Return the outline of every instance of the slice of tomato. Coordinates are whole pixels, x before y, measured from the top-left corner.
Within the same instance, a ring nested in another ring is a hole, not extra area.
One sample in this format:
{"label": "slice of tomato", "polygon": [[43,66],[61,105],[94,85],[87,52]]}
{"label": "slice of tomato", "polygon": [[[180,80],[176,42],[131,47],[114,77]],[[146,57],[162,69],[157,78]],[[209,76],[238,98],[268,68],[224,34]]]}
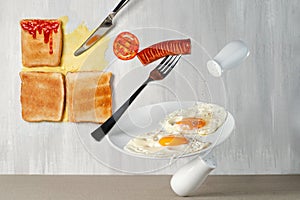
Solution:
{"label": "slice of tomato", "polygon": [[113,48],[114,53],[119,59],[124,60],[129,60],[133,58],[137,55],[139,48],[139,41],[137,37],[133,34],[129,32],[122,32],[116,37],[114,41]]}

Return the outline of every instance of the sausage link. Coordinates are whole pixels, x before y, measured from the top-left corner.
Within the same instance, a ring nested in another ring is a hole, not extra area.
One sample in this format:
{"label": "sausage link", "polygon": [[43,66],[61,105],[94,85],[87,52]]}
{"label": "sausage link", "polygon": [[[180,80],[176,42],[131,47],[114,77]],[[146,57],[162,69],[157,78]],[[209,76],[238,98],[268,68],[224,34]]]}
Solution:
{"label": "sausage link", "polygon": [[137,55],[139,59],[143,65],[146,65],[154,61],[166,56],[170,55],[189,54],[191,53],[191,43],[190,39],[185,39],[183,40],[171,40],[158,43],[150,46],[144,49],[137,54]]}

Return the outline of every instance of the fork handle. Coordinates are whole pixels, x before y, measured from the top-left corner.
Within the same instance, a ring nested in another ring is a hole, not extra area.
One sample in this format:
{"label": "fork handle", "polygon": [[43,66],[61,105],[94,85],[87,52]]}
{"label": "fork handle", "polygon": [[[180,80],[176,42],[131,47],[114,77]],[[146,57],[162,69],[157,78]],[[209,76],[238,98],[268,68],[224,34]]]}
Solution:
{"label": "fork handle", "polygon": [[128,108],[135,99],[146,86],[151,80],[149,79],[143,83],[134,93],[135,94],[131,95],[129,99],[125,102],[123,104],[115,113],[91,134],[94,138],[95,140],[100,141],[111,129],[120,118],[123,114]]}

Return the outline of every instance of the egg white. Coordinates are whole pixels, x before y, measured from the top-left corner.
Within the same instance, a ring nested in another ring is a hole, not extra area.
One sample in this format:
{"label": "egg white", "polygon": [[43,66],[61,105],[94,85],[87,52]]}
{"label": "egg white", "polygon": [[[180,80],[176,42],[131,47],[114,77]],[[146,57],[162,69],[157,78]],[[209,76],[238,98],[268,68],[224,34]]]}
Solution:
{"label": "egg white", "polygon": [[162,146],[159,142],[160,139],[165,136],[170,136],[170,134],[163,131],[158,131],[156,132],[152,132],[141,135],[131,139],[124,148],[127,151],[135,154],[146,155],[152,157],[175,157],[192,153],[195,153],[210,146],[211,142],[203,142],[200,137],[185,137],[188,141],[188,143],[175,146]]}
{"label": "egg white", "polygon": [[[161,123],[161,125],[165,132],[172,134],[176,133],[185,134],[194,134],[196,133],[202,136],[208,135],[215,132],[225,121],[227,116],[226,110],[222,107],[214,104],[203,103],[199,103],[194,106],[186,109],[181,109],[173,112],[166,117]],[[199,118],[203,119],[206,123],[206,125],[200,128],[194,129],[190,129],[180,124],[175,124],[185,118],[192,118]]]}

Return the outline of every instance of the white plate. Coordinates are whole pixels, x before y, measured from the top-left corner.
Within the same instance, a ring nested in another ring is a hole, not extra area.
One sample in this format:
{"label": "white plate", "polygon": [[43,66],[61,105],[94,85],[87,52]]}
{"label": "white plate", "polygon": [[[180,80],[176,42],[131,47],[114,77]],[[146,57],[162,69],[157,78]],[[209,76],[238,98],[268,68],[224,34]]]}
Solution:
{"label": "white plate", "polygon": [[[111,145],[122,153],[144,158],[154,158],[146,155],[131,153],[124,150],[124,146],[128,143],[130,139],[134,138],[137,136],[160,128],[159,122],[163,120],[165,116],[174,111],[180,109],[187,108],[193,106],[197,102],[165,102],[157,104],[150,105],[138,108],[126,113],[117,123],[116,125],[107,136],[107,138]],[[210,150],[216,146],[220,144],[228,138],[233,131],[235,122],[233,116],[228,112],[226,120],[222,126],[215,132],[207,136],[203,136],[203,141],[212,143],[210,146],[200,151],[182,155],[181,157],[191,156],[198,154],[202,154]],[[155,157],[155,159],[169,159],[172,157],[165,157],[163,158]]]}
{"label": "white plate", "polygon": [[[170,159],[154,159],[133,155],[123,151],[123,147],[131,137],[153,129],[164,116],[181,107],[166,103],[160,102],[180,102],[184,102],[188,101],[195,102],[199,101],[217,104],[226,108],[226,91],[222,79],[211,76],[206,68],[206,62],[211,59],[202,45],[189,36],[173,30],[160,28],[139,28],[132,30],[125,30],[131,32],[139,38],[140,44],[140,50],[152,44],[165,40],[190,38],[192,48],[191,55],[184,55],[171,73],[163,80],[150,83],[135,100],[124,115],[112,130],[108,136],[104,138],[101,142],[97,142],[91,137],[90,133],[98,127],[98,124],[88,123],[76,123],[74,128],[78,135],[80,140],[87,151],[99,162],[106,166],[115,170],[133,173],[137,173],[152,172],[170,166]],[[124,61],[117,59],[112,50],[112,45],[117,33],[108,35],[110,42],[105,55],[109,63],[105,70],[113,73],[113,77],[111,84],[113,95],[113,113],[117,110],[132,94],[148,77],[149,73],[161,60],[156,61],[146,66],[142,65],[137,58],[128,61]],[[188,157],[185,159],[180,159],[179,163],[184,162],[193,157]],[[85,63],[89,63],[92,58],[88,57]],[[101,63],[94,64],[101,66]],[[129,135],[121,134],[125,132]],[[97,56],[92,53],[91,56]]]}

